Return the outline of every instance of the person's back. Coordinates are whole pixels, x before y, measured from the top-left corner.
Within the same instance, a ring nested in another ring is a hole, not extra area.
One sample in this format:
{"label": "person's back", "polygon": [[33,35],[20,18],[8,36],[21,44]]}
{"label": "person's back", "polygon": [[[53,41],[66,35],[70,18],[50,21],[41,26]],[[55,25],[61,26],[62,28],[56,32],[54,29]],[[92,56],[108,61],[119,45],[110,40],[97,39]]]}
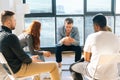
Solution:
{"label": "person's back", "polygon": [[23,48],[27,46],[27,36],[28,34],[21,33],[18,37],[20,41],[21,47]]}
{"label": "person's back", "polygon": [[[119,44],[119,40],[117,36],[116,35],[109,31],[108,30],[106,26],[107,22],[106,17],[103,15],[99,14],[93,17],[93,26],[95,33],[90,34],[87,38],[84,46],[84,60],[85,60],[84,62],[80,62],[72,65],[70,67],[71,70],[81,74],[85,76],[91,77],[99,80],[106,80],[104,79],[99,78],[105,74],[101,72],[103,71],[101,70],[105,71],[104,69],[106,68],[102,66],[97,66],[98,63],[99,57],[104,54],[118,54],[119,52],[120,47]],[[97,71],[96,72],[96,67],[97,67]],[[108,75],[110,74],[107,74],[104,76]],[[116,79],[112,79],[110,80],[114,80]],[[111,78],[111,76],[108,77]],[[94,75],[95,73],[95,77]]]}
{"label": "person's back", "polygon": [[[105,54],[117,54],[119,51],[119,43],[118,45],[119,41],[117,37],[118,36],[115,36],[112,32],[106,31],[100,31],[92,34],[88,37],[92,44],[90,45],[92,46],[91,49],[92,54],[90,62],[88,65],[88,70],[90,74],[90,75],[94,76],[95,70],[98,63],[98,62],[100,55]],[[99,73],[98,75],[96,72],[97,78],[102,75]],[[98,70],[102,70],[98,68],[97,71],[97,72],[101,72]]]}
{"label": "person's back", "polygon": [[[11,51],[10,49],[7,48],[7,46],[8,46],[13,44],[11,44],[13,41],[11,42],[11,41],[9,42],[8,40],[10,39],[7,39],[11,37],[12,38],[11,36],[15,36],[10,34],[10,33],[7,33],[8,32],[2,31],[0,32],[0,52],[4,52],[4,55],[7,56],[8,58],[6,58],[10,66],[10,67],[13,67],[11,68],[13,70],[13,72],[17,72],[19,70],[21,65],[22,65],[21,60],[18,60],[17,58],[12,59],[13,56],[16,56],[14,53],[14,52]],[[8,43],[5,42],[8,41]],[[11,53],[11,54],[8,54],[8,53]],[[13,64],[13,65],[10,65],[10,64]],[[13,53],[13,54],[12,54]],[[11,58],[10,58],[11,57]],[[14,67],[15,67],[15,68]],[[13,69],[14,68],[14,69]]]}

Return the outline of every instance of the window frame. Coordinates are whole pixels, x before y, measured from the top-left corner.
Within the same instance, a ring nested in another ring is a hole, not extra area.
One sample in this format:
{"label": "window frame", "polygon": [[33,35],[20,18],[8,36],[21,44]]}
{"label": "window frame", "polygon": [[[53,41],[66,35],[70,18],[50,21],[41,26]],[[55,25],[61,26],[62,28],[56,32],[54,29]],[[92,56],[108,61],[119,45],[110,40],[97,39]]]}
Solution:
{"label": "window frame", "polygon": [[[51,17],[52,15],[52,18],[55,14],[55,12],[56,12],[54,7],[56,6],[54,5],[56,2],[56,0],[50,0],[52,1],[51,5],[52,3],[52,13],[34,13],[26,14],[25,17],[43,17],[41,16]],[[26,3],[26,0],[23,0],[23,3]]]}
{"label": "window frame", "polygon": [[[92,16],[98,13],[101,13],[106,16],[113,16],[114,18],[114,30],[112,30],[114,34],[115,32],[116,28],[115,30],[116,26],[116,16],[120,16],[120,14],[116,14],[115,12],[116,8],[116,0],[111,0],[111,11],[107,11],[93,12],[87,12],[87,0],[84,0],[83,4],[84,10],[83,14],[70,14],[60,15],[56,15],[56,0],[52,0],[52,13],[35,13],[27,14],[24,16],[28,18],[29,17],[55,17],[55,45],[57,42],[57,35],[56,37],[57,29],[57,17],[70,17],[68,16],[73,17],[81,17],[82,15],[83,19],[83,39],[84,37],[83,42],[82,48],[85,42],[85,33],[86,33],[85,29],[86,25],[84,24],[86,24],[85,20],[86,16]],[[46,49],[47,47],[48,51],[50,49],[52,48],[54,51],[54,47],[50,47],[49,49],[48,48],[47,46],[46,48],[43,49]],[[23,0],[23,3],[27,2],[25,1],[27,0]]]}
{"label": "window frame", "polygon": [[98,13],[102,13],[106,15],[109,14],[114,14],[114,0],[111,0],[111,11],[97,11],[99,12],[93,11],[87,11],[87,0],[85,0],[85,4],[84,2],[85,6],[85,14],[92,15],[94,15]]}

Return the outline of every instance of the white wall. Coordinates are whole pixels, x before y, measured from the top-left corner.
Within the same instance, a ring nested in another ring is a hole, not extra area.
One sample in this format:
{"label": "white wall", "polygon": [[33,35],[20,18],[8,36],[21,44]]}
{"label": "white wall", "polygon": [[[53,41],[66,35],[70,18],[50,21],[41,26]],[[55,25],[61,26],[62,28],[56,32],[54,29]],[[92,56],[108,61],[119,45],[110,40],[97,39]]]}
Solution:
{"label": "white wall", "polygon": [[12,32],[15,33],[17,35],[18,35],[23,31],[24,27],[24,15],[29,12],[29,10],[25,8],[28,8],[28,5],[22,3],[22,0],[0,0],[0,12],[4,10],[9,10],[15,12],[16,16],[15,14],[16,18],[16,29]]}

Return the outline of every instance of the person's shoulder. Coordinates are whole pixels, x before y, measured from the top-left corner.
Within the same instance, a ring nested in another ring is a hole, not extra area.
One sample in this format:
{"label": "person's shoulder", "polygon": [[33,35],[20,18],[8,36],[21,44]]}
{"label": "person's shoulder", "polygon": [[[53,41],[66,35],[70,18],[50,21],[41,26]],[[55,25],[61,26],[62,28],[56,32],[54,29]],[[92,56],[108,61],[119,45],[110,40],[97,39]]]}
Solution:
{"label": "person's shoulder", "polygon": [[30,34],[26,34],[26,38],[28,39],[31,39],[32,37],[32,35]]}
{"label": "person's shoulder", "polygon": [[92,38],[96,36],[98,34],[96,33],[92,33],[88,35],[88,38]]}
{"label": "person's shoulder", "polygon": [[78,28],[74,26],[72,28],[72,32],[78,32]]}
{"label": "person's shoulder", "polygon": [[7,37],[18,37],[16,35],[8,32],[3,31],[2,34],[6,36]]}
{"label": "person's shoulder", "polygon": [[8,34],[8,37],[11,37],[13,38],[16,37],[14,38],[18,37],[14,34]]}
{"label": "person's shoulder", "polygon": [[77,29],[76,25],[75,27],[74,25],[73,28]]}
{"label": "person's shoulder", "polygon": [[8,37],[12,35],[13,34],[3,31],[0,32],[0,37],[5,40],[10,38]]}
{"label": "person's shoulder", "polygon": [[73,27],[74,30],[78,30],[78,27],[74,26]]}
{"label": "person's shoulder", "polygon": [[7,40],[12,43],[12,42],[16,42],[14,41],[19,40],[17,36],[15,34],[9,33],[11,34],[7,34],[6,39]]}

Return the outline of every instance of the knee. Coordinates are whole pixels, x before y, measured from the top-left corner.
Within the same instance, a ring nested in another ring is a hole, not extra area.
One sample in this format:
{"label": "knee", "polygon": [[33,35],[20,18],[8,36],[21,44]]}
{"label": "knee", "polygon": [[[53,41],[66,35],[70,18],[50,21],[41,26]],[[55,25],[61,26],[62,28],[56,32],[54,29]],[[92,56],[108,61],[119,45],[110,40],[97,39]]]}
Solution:
{"label": "knee", "polygon": [[50,65],[54,67],[52,68],[57,68],[57,66],[58,66],[56,62],[51,62],[51,64]]}
{"label": "knee", "polygon": [[58,66],[56,62],[53,62],[50,64],[52,68],[53,69],[49,72],[51,73],[55,71],[57,68],[58,70]]}

